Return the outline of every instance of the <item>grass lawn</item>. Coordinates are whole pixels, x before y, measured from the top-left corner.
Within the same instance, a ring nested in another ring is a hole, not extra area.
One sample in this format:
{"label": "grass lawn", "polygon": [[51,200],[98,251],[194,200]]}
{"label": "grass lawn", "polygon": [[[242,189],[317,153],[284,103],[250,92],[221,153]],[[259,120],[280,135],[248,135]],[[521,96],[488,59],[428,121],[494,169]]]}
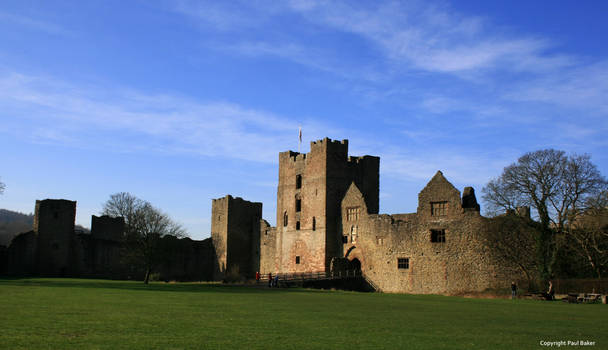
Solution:
{"label": "grass lawn", "polygon": [[139,282],[71,279],[0,279],[0,347],[13,349],[116,348],[141,349],[363,349],[538,349],[540,340],[589,340],[597,342],[595,346],[584,348],[608,349],[608,305],[571,305],[559,302],[491,299],[472,299],[427,295],[404,295],[294,289],[269,289],[190,283],[167,284],[156,283],[146,286]]}

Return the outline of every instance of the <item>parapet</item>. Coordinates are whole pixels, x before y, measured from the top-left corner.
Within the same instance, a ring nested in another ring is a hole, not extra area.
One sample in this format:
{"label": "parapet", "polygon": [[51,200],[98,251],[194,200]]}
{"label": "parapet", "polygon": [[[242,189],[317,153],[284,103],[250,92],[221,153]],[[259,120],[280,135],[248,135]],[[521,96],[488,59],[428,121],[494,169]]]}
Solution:
{"label": "parapet", "polygon": [[98,217],[93,214],[91,224],[91,236],[98,239],[111,240],[116,241],[120,241],[124,234],[125,223],[123,217],[112,217],[105,215]]}

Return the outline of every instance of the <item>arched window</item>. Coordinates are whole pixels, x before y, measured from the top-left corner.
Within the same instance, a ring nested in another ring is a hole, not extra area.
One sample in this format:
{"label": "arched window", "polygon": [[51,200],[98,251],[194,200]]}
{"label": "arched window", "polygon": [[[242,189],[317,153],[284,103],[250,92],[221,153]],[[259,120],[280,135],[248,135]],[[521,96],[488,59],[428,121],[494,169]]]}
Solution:
{"label": "arched window", "polygon": [[287,226],[288,224],[288,218],[287,211],[285,211],[283,215],[283,226]]}
{"label": "arched window", "polygon": [[316,219],[314,216],[312,219],[312,230],[315,231],[316,229]]}

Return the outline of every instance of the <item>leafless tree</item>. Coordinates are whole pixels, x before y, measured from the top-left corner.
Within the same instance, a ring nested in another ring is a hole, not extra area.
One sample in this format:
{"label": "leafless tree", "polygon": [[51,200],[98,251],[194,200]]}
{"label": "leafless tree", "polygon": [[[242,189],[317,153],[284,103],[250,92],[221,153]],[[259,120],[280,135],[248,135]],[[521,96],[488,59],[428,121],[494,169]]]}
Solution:
{"label": "leafless tree", "polygon": [[501,210],[513,209],[518,206],[527,205],[534,209],[540,224],[540,229],[536,238],[536,251],[541,278],[546,279],[551,278],[553,267],[557,254],[559,240],[555,238],[564,232],[565,225],[572,219],[569,215],[590,197],[606,188],[606,179],[602,177],[597,168],[590,160],[590,156],[585,154],[568,156],[562,151],[551,149],[525,153],[517,162],[507,166],[499,177],[490,181],[483,189],[483,199],[490,208],[490,212],[497,212]]}
{"label": "leafless tree", "polygon": [[180,237],[185,237],[187,232],[178,224],[171,220],[169,216],[153,206],[148,202],[140,199],[126,192],[122,192],[111,195],[109,200],[104,205],[102,214],[116,217],[121,215],[125,220],[125,231],[124,242],[126,250],[125,256],[129,260],[142,266],[145,271],[144,283],[148,283],[152,272],[162,257],[162,253],[160,243],[162,237],[169,235]]}
{"label": "leafless tree", "polygon": [[506,267],[514,267],[518,269],[525,275],[528,285],[528,289],[534,289],[535,273],[537,266],[537,260],[534,253],[537,233],[539,228],[537,223],[529,219],[510,212],[509,214],[496,217],[490,220],[489,223],[487,239],[489,248],[493,251],[495,257],[499,259],[500,263]]}
{"label": "leafless tree", "polygon": [[5,185],[1,180],[0,182],[0,194],[3,194],[5,189]]}
{"label": "leafless tree", "polygon": [[578,254],[582,259],[586,261],[600,280],[604,271],[608,270],[608,192],[603,192],[597,196],[588,199],[584,209],[580,209],[567,229],[568,237],[573,243],[572,250]]}

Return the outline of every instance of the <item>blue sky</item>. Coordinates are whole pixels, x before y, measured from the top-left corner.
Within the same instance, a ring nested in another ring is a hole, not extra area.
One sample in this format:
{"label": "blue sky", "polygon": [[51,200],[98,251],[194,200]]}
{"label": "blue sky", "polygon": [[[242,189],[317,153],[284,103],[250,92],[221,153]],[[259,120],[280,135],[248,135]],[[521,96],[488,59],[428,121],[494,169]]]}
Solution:
{"label": "blue sky", "polygon": [[326,137],[350,140],[350,154],[381,156],[381,213],[415,212],[418,193],[438,169],[458,188],[474,186],[480,198],[482,186],[525,152],[550,147],[573,153],[588,153],[604,175],[608,175],[608,44],[607,1],[469,1],[441,2],[211,1],[2,1],[0,14],[0,179],[8,186],[0,199],[0,208],[32,213],[35,199],[64,198],[78,201],[77,223],[90,227],[90,215],[97,214],[111,193],[127,191],[149,201],[183,224],[195,239],[209,236],[211,199],[229,194],[264,203],[264,218],[275,224],[278,151],[296,150],[298,125],[302,125],[305,152],[310,141]]}

